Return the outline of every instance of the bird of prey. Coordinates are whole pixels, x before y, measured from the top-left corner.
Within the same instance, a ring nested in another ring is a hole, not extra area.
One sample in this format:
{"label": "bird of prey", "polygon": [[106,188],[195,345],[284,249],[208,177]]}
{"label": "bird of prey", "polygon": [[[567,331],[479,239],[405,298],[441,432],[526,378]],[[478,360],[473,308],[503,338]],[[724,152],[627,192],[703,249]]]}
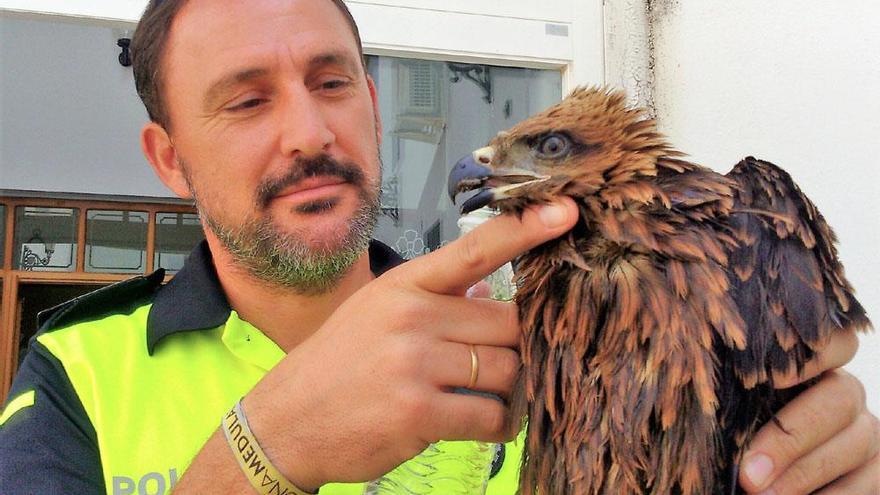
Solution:
{"label": "bird of prey", "polygon": [[748,156],[724,176],[687,160],[664,139],[643,110],[626,107],[625,94],[604,88],[579,88],[557,105],[514,126],[457,163],[450,174],[449,196],[472,190],[478,192],[461,206],[464,213],[488,204],[505,212],[521,213],[525,207],[561,195],[571,196],[580,208],[580,219],[571,231],[526,253],[515,261],[522,367],[510,409],[528,414],[528,428],[520,484],[521,493],[596,495],[603,494],[735,494],[739,455],[755,431],[801,389],[775,390],[774,375],[799,370],[835,333],[865,330],[871,325],[845,276],[834,245],[836,238],[826,221],[784,170],[770,163]]}

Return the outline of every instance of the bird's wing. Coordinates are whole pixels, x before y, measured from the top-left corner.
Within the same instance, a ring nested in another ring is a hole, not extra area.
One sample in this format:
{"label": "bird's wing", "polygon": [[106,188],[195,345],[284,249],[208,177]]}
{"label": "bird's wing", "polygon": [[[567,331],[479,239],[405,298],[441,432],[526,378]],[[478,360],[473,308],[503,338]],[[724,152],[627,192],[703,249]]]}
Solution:
{"label": "bird's wing", "polygon": [[747,389],[764,382],[772,385],[773,372],[801,371],[805,364],[835,331],[866,329],[870,324],[863,308],[855,298],[837,256],[834,233],[814,205],[801,191],[784,170],[768,162],[748,157],[735,166],[727,176],[738,183],[730,224],[740,244],[730,252],[730,270],[731,294],[738,306],[746,326],[747,336],[747,349],[733,352],[733,365],[736,373]]}

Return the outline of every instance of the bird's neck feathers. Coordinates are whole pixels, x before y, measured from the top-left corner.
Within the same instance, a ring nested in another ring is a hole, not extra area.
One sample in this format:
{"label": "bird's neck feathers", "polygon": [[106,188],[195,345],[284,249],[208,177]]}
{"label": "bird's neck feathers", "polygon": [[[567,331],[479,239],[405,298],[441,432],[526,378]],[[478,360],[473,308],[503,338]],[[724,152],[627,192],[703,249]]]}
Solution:
{"label": "bird's neck feathers", "polygon": [[694,253],[684,252],[664,240],[677,230],[674,221],[695,221],[727,214],[732,206],[732,187],[730,181],[710,169],[684,160],[685,154],[673,148],[656,129],[654,121],[646,119],[633,122],[624,129],[625,137],[617,141],[614,147],[603,151],[586,170],[590,170],[589,176],[569,181],[562,193],[571,196],[580,203],[581,215],[580,236],[625,247],[630,250],[641,250],[675,256],[689,257]]}
{"label": "bird's neck feathers", "polygon": [[681,173],[698,169],[702,167],[684,160],[686,154],[674,148],[668,141],[666,136],[657,130],[656,120],[647,117],[642,110],[630,110],[626,111],[631,121],[620,130],[619,134],[613,142],[618,143],[615,151],[620,157],[620,162],[616,168],[625,173],[631,171],[642,176],[652,177],[669,173]]}

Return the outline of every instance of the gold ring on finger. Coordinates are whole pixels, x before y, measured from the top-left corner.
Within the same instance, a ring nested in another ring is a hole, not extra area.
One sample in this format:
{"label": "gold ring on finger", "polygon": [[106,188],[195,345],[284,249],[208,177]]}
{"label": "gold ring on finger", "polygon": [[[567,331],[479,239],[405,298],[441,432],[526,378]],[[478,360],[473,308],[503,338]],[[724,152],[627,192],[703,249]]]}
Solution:
{"label": "gold ring on finger", "polygon": [[469,347],[471,356],[471,371],[470,378],[468,384],[466,388],[470,389],[474,388],[477,382],[479,374],[479,363],[475,345],[471,344]]}

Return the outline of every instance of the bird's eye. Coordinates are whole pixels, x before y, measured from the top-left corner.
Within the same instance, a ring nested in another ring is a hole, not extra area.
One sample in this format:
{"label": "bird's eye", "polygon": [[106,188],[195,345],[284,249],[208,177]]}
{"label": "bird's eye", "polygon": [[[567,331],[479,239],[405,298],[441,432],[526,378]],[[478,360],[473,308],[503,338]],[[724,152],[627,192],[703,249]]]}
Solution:
{"label": "bird's eye", "polygon": [[557,158],[567,154],[571,146],[571,143],[568,137],[563,134],[554,133],[545,136],[538,141],[537,151],[539,155],[544,158]]}

